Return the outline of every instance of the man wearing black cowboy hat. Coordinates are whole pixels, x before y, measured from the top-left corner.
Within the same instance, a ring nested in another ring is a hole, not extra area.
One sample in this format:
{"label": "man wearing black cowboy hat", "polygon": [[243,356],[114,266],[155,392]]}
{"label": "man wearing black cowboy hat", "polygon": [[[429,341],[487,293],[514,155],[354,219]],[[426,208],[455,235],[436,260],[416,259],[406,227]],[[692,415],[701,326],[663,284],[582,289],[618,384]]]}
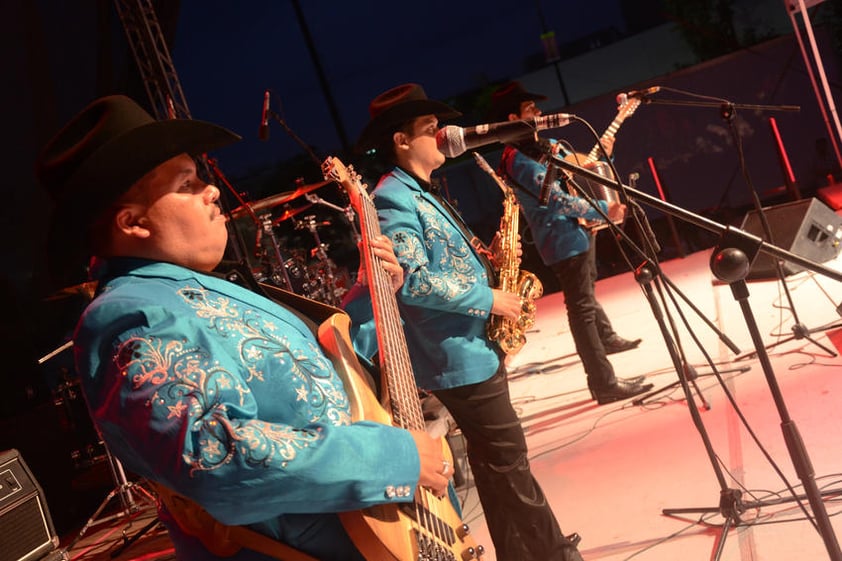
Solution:
{"label": "man wearing black cowboy hat", "polygon": [[[595,297],[595,283],[597,275],[593,234],[581,226],[579,219],[601,220],[602,216],[584,199],[571,195],[557,181],[552,187],[547,205],[541,205],[539,198],[547,171],[547,166],[539,161],[549,150],[562,151],[561,144],[556,141],[532,137],[505,147],[499,166],[502,174],[513,186],[542,260],[552,269],[564,294],[570,328],[577,351],[582,360],[592,397],[600,404],[607,404],[643,393],[652,388],[652,384],[644,384],[640,378],[618,379],[606,355],[632,349],[640,345],[641,339],[626,340],[615,333],[607,316]],[[547,100],[546,96],[528,91],[516,80],[500,85],[492,94],[490,118],[502,120],[534,119],[542,114],[535,101]],[[624,212],[623,205],[613,202],[597,201],[603,212],[613,220]],[[605,149],[610,154],[613,147],[613,138]]]}
{"label": "man wearing black cowboy hat", "polygon": [[[199,177],[193,156],[236,142],[240,137],[221,127],[194,120],[157,121],[127,96],[110,96],[94,101],[58,133],[39,156],[37,174],[58,208],[56,229],[97,257],[98,294],[81,317],[73,338],[76,365],[92,417],[112,453],[165,497],[160,515],[170,531],[179,560],[235,559],[363,560],[334,513],[411,500],[418,484],[442,496],[452,473],[438,442],[424,433],[371,422],[352,422],[348,394],[331,361],[322,352],[304,314],[211,274],[222,258],[227,240],[226,218],[218,207],[219,190]],[[385,237],[371,243],[398,288],[404,278]],[[242,535],[243,525],[254,531],[232,544],[218,541]],[[238,528],[230,534],[216,531],[220,523]]]}
{"label": "man wearing black cowboy hat", "polygon": [[[578,561],[582,559],[575,546],[579,536],[564,537],[543,492],[531,473],[523,429],[510,401],[507,378],[500,352],[485,332],[491,313],[517,319],[522,306],[518,295],[491,288],[492,277],[471,232],[438,193],[431,181],[432,172],[445,162],[435,143],[440,121],[460,115],[445,103],[428,99],[421,85],[405,84],[386,91],[370,102],[370,120],[361,135],[357,147],[363,151],[374,150],[379,161],[393,168],[381,178],[373,194],[382,232],[391,239],[395,253],[405,272],[405,281],[397,294],[413,371],[420,388],[432,391],[453,416],[467,442],[468,458],[498,559],[516,561]],[[361,324],[369,307],[361,297],[345,306],[358,325],[355,344],[361,353],[369,357],[377,350],[373,332]]]}

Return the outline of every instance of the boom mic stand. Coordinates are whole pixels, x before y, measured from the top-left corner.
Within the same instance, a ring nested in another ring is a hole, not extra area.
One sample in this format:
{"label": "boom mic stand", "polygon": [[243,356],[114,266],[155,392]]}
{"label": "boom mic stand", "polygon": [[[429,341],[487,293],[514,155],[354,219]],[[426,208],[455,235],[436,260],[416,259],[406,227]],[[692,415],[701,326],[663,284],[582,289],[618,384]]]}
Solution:
{"label": "boom mic stand", "polygon": [[[749,176],[744,159],[740,134],[734,123],[736,113],[736,109],[792,111],[799,111],[801,107],[784,105],[773,106],[767,105],[736,104],[725,100],[707,101],[683,101],[654,99],[644,94],[643,101],[647,103],[719,108],[721,117],[727,122],[738,153],[739,164],[760,222],[764,239],[771,244],[775,243],[774,238],[763,207],[757,192]],[[832,357],[838,356],[835,351],[811,337],[812,333],[828,329],[828,327],[821,327],[814,329],[809,329],[801,322],[793,299],[786,281],[781,259],[774,259],[775,277],[782,286],[794,323],[791,329],[793,335],[765,346],[766,350],[796,339],[805,339],[821,349]],[[755,351],[738,358],[738,360],[753,357],[757,352]]]}
{"label": "boom mic stand", "polygon": [[[778,259],[786,260],[842,283],[842,273],[828,268],[770,244],[755,236],[736,228],[728,227],[632,188],[610,180],[558,158],[554,158],[555,165],[609,187],[618,188],[627,196],[706,230],[719,234],[722,240],[711,260],[711,267],[717,277],[728,281],[743,313],[780,417],[783,434],[791,461],[801,481],[815,518],[815,524],[828,552],[830,561],[842,561],[842,553],[817,486],[807,450],[787,409],[748,301],[748,291],[744,280],[756,255],[761,252]],[[712,461],[720,486],[720,499],[718,507],[680,509],[664,509],[663,514],[694,512],[719,512],[725,519],[722,532],[718,538],[714,559],[719,560],[728,529],[741,523],[739,515],[748,507],[756,508],[782,501],[755,501],[750,504],[741,501],[741,491],[727,487],[714,457]],[[699,423],[706,450],[711,451],[702,423]],[[791,489],[793,497],[785,500],[799,500]],[[684,390],[688,393],[688,387],[682,383]]]}
{"label": "boom mic stand", "polygon": [[[642,286],[645,297],[654,296],[649,283],[665,283],[671,294],[679,294],[686,305],[690,307],[734,354],[739,354],[740,350],[727,335],[718,328],[667,276],[661,272],[655,256],[659,253],[660,247],[645,213],[637,202],[626,197],[627,204],[638,227],[642,231],[644,246],[649,256],[639,267],[633,268],[629,262],[629,268],[635,271],[635,278]],[[675,363],[678,376],[676,381],[654,390],[632,401],[632,405],[642,405],[650,398],[688,383],[692,385],[705,410],[710,410],[710,405],[696,382],[700,374],[686,360],[679,344],[668,341],[667,346],[681,359]],[[717,374],[748,371],[750,367],[744,366],[736,368],[717,371]],[[666,302],[663,287],[656,286],[662,302]],[[703,346],[696,338],[692,330],[688,330],[698,346],[704,352]],[[634,187],[637,174],[631,174],[630,185]],[[687,325],[679,307],[674,307]],[[656,318],[661,314],[660,310],[652,310]],[[705,354],[713,369],[713,361]],[[677,333],[676,327],[671,325],[673,333]],[[689,399],[690,395],[685,392],[685,397]],[[615,176],[620,177],[614,169]]]}
{"label": "boom mic stand", "polygon": [[[671,357],[675,351],[677,360],[675,364],[679,380],[691,383],[704,407],[709,410],[710,406],[695,381],[698,375],[693,367],[687,362],[680,344],[677,343],[677,329],[672,321],[672,317],[667,313],[675,339],[661,322],[665,315],[658,306],[650,283],[656,283],[658,292],[664,301],[664,289],[661,283],[667,284],[671,290],[670,295],[677,293],[736,355],[740,352],[738,347],[701,312],[662,272],[657,265],[657,241],[645,215],[635,201],[631,201],[624,192],[622,183],[588,171],[586,178],[596,176],[601,179],[596,182],[618,191],[621,200],[630,208],[639,230],[642,234],[642,241],[646,251],[637,246],[622,229],[612,222],[595,201],[591,189],[583,189],[577,185],[571,174],[566,174],[566,181],[572,185],[579,196],[587,201],[595,211],[599,213],[618,238],[623,238],[645,261],[639,268],[634,267],[620,246],[620,251],[630,270],[635,271],[635,276],[652,308],[654,316],[658,321]],[[555,163],[566,162],[551,149],[540,160],[548,166],[548,177]],[[674,384],[647,394],[634,400],[632,404],[641,405],[645,399],[672,388]],[[704,351],[702,347],[677,304],[675,307],[698,346]],[[619,178],[618,172],[606,153],[606,160],[615,178]],[[570,166],[576,169],[583,169],[572,164],[557,166],[571,172]],[[588,123],[577,117],[572,117],[583,122],[597,136]],[[713,361],[708,357],[708,361],[714,370]],[[687,398],[692,401],[692,395],[688,391]],[[745,371],[746,367],[734,370]]]}

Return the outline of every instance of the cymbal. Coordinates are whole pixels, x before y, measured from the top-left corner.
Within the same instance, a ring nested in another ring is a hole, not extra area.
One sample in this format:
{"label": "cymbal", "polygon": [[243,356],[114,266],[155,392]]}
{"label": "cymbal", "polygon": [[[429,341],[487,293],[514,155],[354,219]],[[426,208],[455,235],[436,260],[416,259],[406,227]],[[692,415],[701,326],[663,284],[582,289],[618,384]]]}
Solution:
{"label": "cymbal", "polygon": [[283,192],[251,203],[247,203],[231,211],[232,218],[237,219],[246,216],[250,214],[247,207],[251,208],[252,212],[256,212],[283,204],[291,201],[303,195],[316,190],[330,183],[334,182],[330,180],[300,186],[294,191]]}
{"label": "cymbal", "polygon": [[88,281],[73,286],[65,287],[46,297],[43,301],[54,301],[59,300],[73,296],[80,295],[84,296],[91,300],[93,299],[98,283],[97,281]]}
{"label": "cymbal", "polygon": [[276,226],[282,222],[289,219],[306,210],[314,205],[312,203],[293,209],[287,209],[278,217],[273,220],[272,225]]}

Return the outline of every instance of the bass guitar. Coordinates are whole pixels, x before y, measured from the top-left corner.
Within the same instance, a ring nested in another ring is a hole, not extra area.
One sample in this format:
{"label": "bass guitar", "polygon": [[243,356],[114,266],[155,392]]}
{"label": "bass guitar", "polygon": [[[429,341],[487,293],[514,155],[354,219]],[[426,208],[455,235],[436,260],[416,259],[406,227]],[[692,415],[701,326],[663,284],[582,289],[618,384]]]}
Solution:
{"label": "bass guitar", "polygon": [[[359,218],[362,241],[361,256],[364,261],[371,296],[379,349],[379,365],[382,377],[382,400],[378,400],[364,377],[348,336],[347,316],[337,313],[332,320],[322,323],[319,329],[319,341],[331,356],[348,390],[354,420],[370,420],[411,430],[425,430],[425,423],[397,304],[390,277],[368,242],[380,233],[376,209],[358,175],[336,158],[330,156],[321,164],[325,178],[335,181],[345,189]],[[411,503],[381,505],[339,515],[344,527],[359,550],[369,561],[467,560],[480,558],[484,547],[476,545],[448,497],[440,498],[419,486]],[[443,437],[442,444],[445,457],[452,464],[454,458]]]}

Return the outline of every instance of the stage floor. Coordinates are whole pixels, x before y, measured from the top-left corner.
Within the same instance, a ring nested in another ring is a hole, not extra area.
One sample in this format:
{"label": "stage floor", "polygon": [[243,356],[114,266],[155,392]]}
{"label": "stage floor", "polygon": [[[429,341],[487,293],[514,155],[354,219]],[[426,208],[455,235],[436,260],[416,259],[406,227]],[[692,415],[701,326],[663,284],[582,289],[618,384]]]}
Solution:
{"label": "stage floor", "polygon": [[[842,299],[842,284],[807,271],[786,278],[800,323],[816,331],[807,339],[791,340],[768,348],[771,367],[766,373],[757,357],[745,355],[755,350],[743,315],[730,287],[715,282],[708,266],[709,250],[662,264],[667,278],[679,291],[666,309],[678,328],[677,342],[698,375],[691,390],[698,412],[698,427],[681,386],[671,387],[637,404],[627,401],[601,406],[590,399],[582,367],[574,350],[561,293],[552,293],[539,300],[536,322],[522,351],[509,360],[512,399],[526,429],[533,471],[549,499],[565,533],[577,532],[583,537],[579,547],[585,560],[688,561],[713,559],[724,536],[720,559],[731,561],[803,561],[829,558],[827,543],[842,532],[841,505],[833,494],[842,487],[842,362],[831,339],[839,328],[837,306]],[[597,295],[621,337],[643,337],[640,348],[610,357],[619,377],[643,375],[659,389],[666,388],[679,379],[653,311],[630,272],[597,282]],[[105,560],[170,559],[173,552],[164,532],[157,526],[115,558],[109,552],[155,518],[149,509],[128,530],[122,517],[93,529],[69,552],[70,559]],[[794,320],[779,282],[748,282],[748,302],[766,346],[790,338]],[[800,433],[814,476],[826,513],[816,529],[787,489],[793,488],[807,512],[812,512],[808,497],[819,497],[819,492],[805,492],[783,438],[782,418]],[[496,560],[467,470],[466,483],[458,489],[465,515],[476,539],[487,549],[486,561]],[[722,527],[728,510],[734,510],[733,528],[723,536]],[[741,352],[733,353],[706,320],[734,343]],[[842,271],[842,258],[824,265]],[[712,360],[720,374],[716,377],[705,356]],[[664,509],[679,509],[675,516],[664,515]],[[719,502],[734,493],[741,498]]]}

